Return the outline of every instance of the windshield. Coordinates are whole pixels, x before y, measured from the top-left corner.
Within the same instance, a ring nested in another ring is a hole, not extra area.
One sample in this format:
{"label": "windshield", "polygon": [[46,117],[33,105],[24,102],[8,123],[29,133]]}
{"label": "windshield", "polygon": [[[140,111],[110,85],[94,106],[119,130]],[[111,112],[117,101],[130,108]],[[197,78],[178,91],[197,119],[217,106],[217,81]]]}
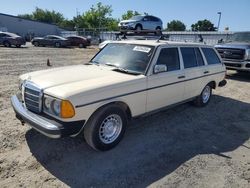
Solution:
{"label": "windshield", "polygon": [[250,32],[246,32],[248,33],[237,33],[233,34],[232,39],[234,41],[245,42],[249,42],[250,40]]}
{"label": "windshield", "polygon": [[141,19],[145,16],[143,16],[137,15],[139,16],[134,16],[129,19],[130,20],[134,20],[138,21],[143,20]]}
{"label": "windshield", "polygon": [[128,73],[131,72],[142,74],[145,72],[152,55],[154,48],[153,46],[139,45],[134,44],[116,43],[111,43],[106,45],[104,49],[97,54],[92,60],[91,62],[96,64],[109,66],[113,66],[114,68],[113,70],[119,69],[120,70],[126,70]]}

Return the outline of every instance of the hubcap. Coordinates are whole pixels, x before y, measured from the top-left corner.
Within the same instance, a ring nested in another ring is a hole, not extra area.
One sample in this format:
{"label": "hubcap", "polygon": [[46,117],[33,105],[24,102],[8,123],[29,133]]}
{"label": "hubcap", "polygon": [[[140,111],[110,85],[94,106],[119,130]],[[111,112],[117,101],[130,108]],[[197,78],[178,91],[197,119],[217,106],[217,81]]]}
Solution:
{"label": "hubcap", "polygon": [[104,119],[99,129],[99,137],[102,142],[106,144],[109,144],[113,142],[117,139],[121,132],[122,128],[122,120],[120,116],[116,114],[111,114],[113,115],[110,115]]}
{"label": "hubcap", "polygon": [[208,86],[206,86],[203,91],[202,94],[202,99],[203,103],[207,103],[210,97],[211,93],[211,88]]}

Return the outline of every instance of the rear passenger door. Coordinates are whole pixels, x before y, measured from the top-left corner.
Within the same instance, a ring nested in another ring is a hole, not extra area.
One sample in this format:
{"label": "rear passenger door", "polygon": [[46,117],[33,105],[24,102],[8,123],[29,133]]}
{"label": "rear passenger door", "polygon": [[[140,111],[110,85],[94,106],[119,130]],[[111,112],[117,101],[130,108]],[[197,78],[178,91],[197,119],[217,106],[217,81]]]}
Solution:
{"label": "rear passenger door", "polygon": [[208,72],[206,65],[199,47],[181,47],[180,50],[182,55],[181,55],[183,63],[185,76],[186,77],[182,79],[186,82],[185,83],[184,100],[189,99],[193,97],[198,96],[207,83],[206,82],[206,78],[204,78],[204,75],[209,74],[209,70]]}
{"label": "rear passenger door", "polygon": [[[166,48],[160,47],[156,53],[155,58],[152,63],[151,69],[149,70],[150,74],[147,79],[147,98],[146,111],[148,112],[170,105],[179,102],[183,100],[184,88],[184,82],[179,82],[181,78],[182,78],[184,74],[180,63],[180,59],[179,52],[177,47],[172,47]],[[154,74],[153,67],[158,64],[159,65],[163,65],[163,64],[167,66],[167,72],[155,73]]]}

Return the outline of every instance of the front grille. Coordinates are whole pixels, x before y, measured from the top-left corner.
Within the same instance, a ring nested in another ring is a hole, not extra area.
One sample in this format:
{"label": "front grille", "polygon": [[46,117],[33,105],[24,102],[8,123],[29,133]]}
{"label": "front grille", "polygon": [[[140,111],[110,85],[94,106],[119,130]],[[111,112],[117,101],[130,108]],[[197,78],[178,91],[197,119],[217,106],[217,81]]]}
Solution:
{"label": "front grille", "polygon": [[222,58],[225,60],[236,60],[240,61],[244,60],[245,55],[245,51],[244,49],[240,49],[226,48],[217,48],[217,50]]}
{"label": "front grille", "polygon": [[226,66],[235,67],[239,68],[243,65],[239,64],[235,64],[229,63],[225,63]]}
{"label": "front grille", "polygon": [[38,113],[40,113],[42,109],[42,93],[41,89],[40,89],[33,84],[31,83],[25,83],[24,86],[24,92],[23,97],[26,108],[31,111]]}

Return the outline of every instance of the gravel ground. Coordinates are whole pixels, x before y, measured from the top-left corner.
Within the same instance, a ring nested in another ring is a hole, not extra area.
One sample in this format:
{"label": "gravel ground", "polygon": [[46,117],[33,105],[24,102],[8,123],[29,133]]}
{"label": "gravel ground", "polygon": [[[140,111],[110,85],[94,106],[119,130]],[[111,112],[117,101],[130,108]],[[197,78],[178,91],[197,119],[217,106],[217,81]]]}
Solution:
{"label": "gravel ground", "polygon": [[76,138],[50,139],[33,130],[28,126],[24,126],[16,119],[10,104],[10,96],[18,91],[18,76],[23,73],[50,68],[45,65],[48,58],[53,67],[77,64],[88,61],[98,50],[94,47],[83,49],[62,49],[33,47],[29,45],[21,49],[0,47],[0,182],[0,187],[148,187],[217,187],[236,187],[245,188],[250,187],[250,74],[238,74],[232,71],[228,72],[227,80],[228,84],[223,88],[217,89],[209,105],[203,108],[197,108],[189,104],[185,104],[150,116],[136,119],[130,124],[123,140],[117,147],[110,151],[104,152],[96,152],[87,145],[81,136]]}

